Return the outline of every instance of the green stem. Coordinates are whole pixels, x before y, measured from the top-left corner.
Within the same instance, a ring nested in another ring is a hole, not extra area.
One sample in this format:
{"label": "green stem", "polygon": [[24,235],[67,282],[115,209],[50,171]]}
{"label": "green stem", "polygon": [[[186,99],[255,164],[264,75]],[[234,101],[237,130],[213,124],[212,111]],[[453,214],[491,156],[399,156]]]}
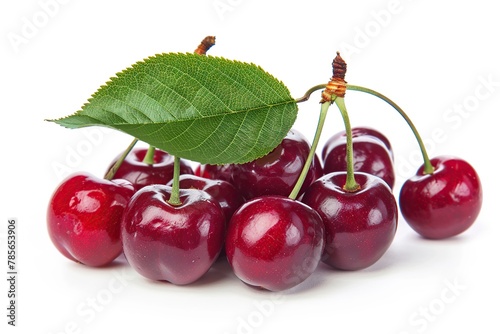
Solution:
{"label": "green stem", "polygon": [[106,174],[104,178],[108,180],[114,179],[113,178],[119,168],[122,164],[125,159],[130,152],[138,141],[139,140],[136,138],[132,141],[124,152],[112,167]]}
{"label": "green stem", "polygon": [[142,162],[147,164],[149,165],[153,165],[154,163],[154,159],[155,149],[156,149],[154,146],[150,145],[146,154]]}
{"label": "green stem", "polygon": [[347,89],[367,93],[375,96],[383,100],[390,105],[399,112],[399,113],[405,120],[411,129],[418,142],[420,149],[424,162],[424,174],[431,174],[434,172],[434,168],[431,163],[422,139],[413,123],[405,112],[395,103],[390,99],[382,94],[371,89],[359,86],[351,85],[347,85]]}
{"label": "green stem", "polygon": [[326,87],[326,84],[320,84],[310,88],[302,97],[295,99],[295,102],[298,103],[304,102],[308,100],[312,94],[313,93],[318,90],[323,89]]}
{"label": "green stem", "polygon": [[335,102],[339,109],[341,113],[345,127],[346,137],[346,153],[347,173],[346,182],[342,189],[348,192],[354,192],[360,189],[360,185],[356,182],[354,174],[353,154],[352,133],[350,122],[344,100],[344,98],[337,98]]}
{"label": "green stem", "polygon": [[180,172],[180,159],[177,155],[174,158],[174,171],[172,189],[170,198],[168,202],[170,204],[174,206],[178,206],[182,204],[180,200],[180,188],[179,184]]}
{"label": "green stem", "polygon": [[332,102],[326,102],[321,104],[321,109],[317,127],[310,151],[302,170],[300,175],[296,183],[289,196],[290,199],[296,199],[298,195],[309,170],[311,164],[314,158],[315,154],[322,131],[325,121],[328,110]]}

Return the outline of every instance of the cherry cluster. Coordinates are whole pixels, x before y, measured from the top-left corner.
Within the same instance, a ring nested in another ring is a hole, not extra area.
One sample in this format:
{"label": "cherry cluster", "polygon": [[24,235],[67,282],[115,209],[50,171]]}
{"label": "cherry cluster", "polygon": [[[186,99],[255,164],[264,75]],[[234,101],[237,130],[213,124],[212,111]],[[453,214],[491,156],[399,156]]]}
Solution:
{"label": "cherry cluster", "polygon": [[[71,175],[58,186],[49,202],[47,217],[48,232],[56,248],[69,259],[86,265],[99,267],[107,265],[123,253],[131,266],[144,277],[184,285],[194,282],[204,275],[220,256],[225,256],[236,276],[248,285],[274,291],[289,289],[306,280],[321,262],[340,270],[360,270],[375,264],[392,244],[398,226],[398,204],[393,192],[395,182],[394,153],[388,138],[375,129],[367,127],[351,128],[344,101],[345,90],[357,90],[377,96],[392,105],[405,119],[418,140],[425,162],[415,175],[404,183],[399,194],[399,208],[406,222],[423,237],[431,239],[449,238],[465,231],[474,223],[481,209],[482,191],[478,175],[471,165],[458,157],[444,156],[429,159],[419,135],[409,118],[395,103],[379,93],[364,87],[350,86],[345,82],[346,64],[338,53],[333,62],[333,76],[328,84],[315,86],[296,102],[306,101],[313,91],[323,87],[320,118],[312,145],[297,129],[291,129],[278,146],[265,156],[244,164],[198,165],[194,170],[189,162],[154,147],[134,149],[137,139],[111,163],[103,178],[82,172]],[[328,108],[333,102],[338,106],[345,124],[345,131],[335,134],[327,140],[319,159],[316,150]],[[194,52],[204,54],[214,43],[214,38],[208,35]]]}
{"label": "cherry cluster", "polygon": [[[356,127],[352,129],[353,168],[358,187],[354,190],[345,188],[347,173],[346,131],[335,134],[327,140],[320,157],[315,153],[296,199],[289,197],[311,153],[311,145],[299,131],[292,129],[277,148],[264,157],[245,164],[199,165],[193,169],[188,161],[177,159],[156,148],[132,148],[111,178],[109,174],[119,157],[111,162],[106,179],[81,172],[70,176],[58,186],[49,203],[47,218],[49,235],[57,249],[69,259],[90,266],[106,266],[123,253],[131,266],[141,275],[151,280],[162,280],[181,285],[192,283],[205,274],[220,256],[225,256],[237,277],[249,285],[275,291],[288,289],[302,282],[313,273],[321,261],[339,270],[358,270],[369,267],[379,260],[390,246],[395,236],[398,222],[398,207],[393,192],[395,178],[393,150],[388,138],[373,128]],[[482,196],[478,175],[468,163],[455,157],[445,156],[432,159],[433,174],[425,174],[422,168],[402,186],[399,198],[401,212],[407,223],[423,237],[434,239],[448,238],[463,232],[474,222],[480,211]],[[179,196],[173,201],[172,195],[177,186]]]}

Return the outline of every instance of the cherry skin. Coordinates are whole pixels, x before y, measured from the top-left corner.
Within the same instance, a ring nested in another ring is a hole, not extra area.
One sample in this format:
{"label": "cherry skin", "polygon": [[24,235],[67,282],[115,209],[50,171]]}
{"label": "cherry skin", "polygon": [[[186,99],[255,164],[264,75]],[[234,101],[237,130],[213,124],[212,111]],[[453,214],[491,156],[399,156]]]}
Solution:
{"label": "cherry skin", "polygon": [[[134,186],[136,191],[148,185],[159,184],[167,184],[173,177],[174,161],[174,157],[166,152],[158,149],[155,149],[154,157],[153,158],[154,164],[152,165],[142,162],[148,150],[147,148],[134,148],[127,156],[116,172],[113,178],[116,179],[125,179],[130,181]],[[193,174],[193,170],[188,162],[182,159],[181,158],[180,167],[180,174]],[[107,171],[109,171],[122,154],[120,154],[112,161]]]}
{"label": "cherry skin", "polygon": [[457,235],[467,230],[475,221],[480,212],[482,201],[482,188],[478,174],[471,165],[462,159],[450,156],[441,156],[431,159],[431,163],[435,169],[432,174],[424,174],[424,166],[419,167],[416,175],[406,181],[401,188],[399,200],[401,213],[409,225],[422,236],[429,239],[443,239]]}
{"label": "cherry skin", "polygon": [[177,285],[189,284],[199,279],[207,272],[218,257],[224,241],[224,215],[219,204],[206,192],[193,189],[180,189],[180,195],[181,205],[173,205],[168,202],[172,188],[165,185],[150,185],[135,193],[126,209],[123,217],[121,234],[124,254],[131,266],[140,274],[148,279],[167,281]]}
{"label": "cherry skin", "polygon": [[373,175],[361,172],[355,172],[355,178],[361,189],[354,192],[349,192],[343,189],[347,174],[343,172],[335,172],[326,175],[314,182],[304,194],[302,201],[319,213],[325,225],[325,248],[322,261],[335,268],[343,270],[358,270],[366,268],[377,262],[387,250],[393,241],[397,227],[397,203],[388,185],[381,179]]}
{"label": "cherry skin", "polygon": [[[204,191],[214,198],[219,204],[225,216],[225,231],[227,230],[227,226],[233,214],[245,201],[236,188],[229,182],[221,180],[215,180],[204,178],[194,175],[184,174],[179,177],[179,185],[181,189],[196,189]],[[225,249],[223,245],[220,255],[220,257],[225,257]],[[173,181],[170,181],[167,185],[171,185]]]}
{"label": "cherry skin", "polygon": [[[352,129],[353,143],[353,160],[355,172],[363,172],[377,176],[385,180],[392,190],[395,182],[394,161],[392,148],[388,139],[380,132],[371,128],[363,127],[356,127]],[[345,130],[334,135],[328,139],[323,148],[322,154],[324,174],[340,171],[345,171],[347,167],[346,160],[346,137]]]}
{"label": "cherry skin", "polygon": [[[274,195],[289,196],[299,177],[310,150],[310,146],[305,137],[299,132],[295,130],[290,130],[287,135],[277,147],[271,152],[265,156],[248,163],[242,164],[234,164],[232,170],[232,182],[240,191],[244,198],[248,200],[257,197],[267,195]],[[318,156],[317,158],[316,154],[299,194],[302,194],[305,190],[314,180],[323,175],[323,171]]]}
{"label": "cherry skin", "polygon": [[233,164],[214,165],[206,164],[202,164],[197,167],[194,172],[194,175],[209,179],[222,180],[227,182],[231,182]]}
{"label": "cherry skin", "polygon": [[[233,214],[244,202],[244,200],[237,189],[230,183],[226,181],[209,179],[197,176],[195,175],[185,174],[179,176],[179,187],[182,189],[198,189],[206,192],[214,198],[220,205],[224,213],[227,222],[230,220]],[[171,186],[173,181],[170,181],[167,185]]]}
{"label": "cherry skin", "polygon": [[47,224],[49,235],[53,243],[59,251],[70,260],[94,267],[104,266],[112,262],[122,251],[122,244],[120,238],[120,226],[123,213],[128,202],[134,193],[134,189],[131,183],[125,180],[108,180],[102,179],[88,173],[75,173],[66,178],[58,187],[53,194],[50,200],[47,212]]}
{"label": "cherry skin", "polygon": [[236,276],[241,280],[249,285],[273,291],[280,291],[294,287],[305,280],[316,268],[320,260],[323,249],[323,224],[318,213],[300,202],[279,196],[264,196],[253,199],[246,203],[235,212],[230,222],[226,239],[226,252],[227,258]]}

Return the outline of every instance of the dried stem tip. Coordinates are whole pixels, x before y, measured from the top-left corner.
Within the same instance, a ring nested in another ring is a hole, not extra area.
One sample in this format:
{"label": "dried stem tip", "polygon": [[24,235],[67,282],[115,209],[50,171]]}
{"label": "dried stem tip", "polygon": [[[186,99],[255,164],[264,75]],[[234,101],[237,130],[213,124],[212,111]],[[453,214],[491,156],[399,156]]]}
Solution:
{"label": "dried stem tip", "polygon": [[336,78],[345,79],[345,77],[347,66],[345,62],[341,57],[339,52],[337,52],[337,54],[333,61],[332,65],[333,69],[333,78]]}
{"label": "dried stem tip", "polygon": [[333,68],[333,75],[331,79],[322,93],[322,98],[320,103],[331,101],[333,96],[342,97],[342,99],[345,95],[347,83],[344,79],[345,77],[347,66],[345,62],[341,57],[339,52],[337,52],[337,55],[334,59],[332,64]]}
{"label": "dried stem tip", "polygon": [[214,45],[215,45],[215,36],[208,36],[204,38],[199,45],[195,50],[194,53],[196,53],[200,55],[206,55],[207,51]]}

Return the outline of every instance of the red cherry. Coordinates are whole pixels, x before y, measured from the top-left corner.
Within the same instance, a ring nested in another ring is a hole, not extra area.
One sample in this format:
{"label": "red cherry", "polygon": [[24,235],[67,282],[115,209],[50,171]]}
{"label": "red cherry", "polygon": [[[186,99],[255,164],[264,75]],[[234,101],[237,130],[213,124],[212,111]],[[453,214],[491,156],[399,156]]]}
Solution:
{"label": "red cherry", "polygon": [[263,196],[251,200],[238,209],[234,214],[230,222],[226,239],[226,250],[227,258],[236,276],[247,284],[273,291],[279,291],[291,288],[304,281],[317,268],[323,248],[323,224],[318,213],[300,202],[279,196]]}
{"label": "red cherry", "polygon": [[[174,157],[166,152],[155,148],[154,159],[154,164],[151,165],[143,162],[143,160],[148,150],[147,148],[134,148],[127,156],[116,172],[113,178],[116,179],[125,179],[131,182],[134,186],[136,191],[148,185],[159,184],[167,184],[173,177]],[[188,162],[182,159],[181,158],[180,169],[180,174],[193,174],[193,170]],[[108,172],[121,155],[120,154],[112,161],[108,169]]]}
{"label": "red cherry", "polygon": [[441,156],[431,159],[431,164],[435,169],[432,174],[423,174],[424,166],[420,167],[415,175],[404,183],[401,189],[399,200],[401,212],[404,218],[413,229],[425,238],[434,239],[442,239],[457,235],[468,229],[475,221],[480,211],[482,203],[482,187],[477,173],[469,163],[459,158],[448,156]]}
{"label": "red cherry", "polygon": [[369,267],[378,261],[388,249],[394,238],[397,227],[397,204],[391,190],[383,180],[370,174],[359,172],[355,173],[355,178],[361,189],[354,192],[348,192],[343,189],[347,174],[343,172],[334,172],[326,175],[314,182],[304,194],[302,201],[319,213],[325,225],[325,248],[322,261],[335,268],[345,270],[357,270]]}
{"label": "red cherry", "polygon": [[[242,164],[234,164],[232,170],[232,182],[240,191],[243,196],[248,200],[259,196],[270,195],[275,195],[288,196],[291,192],[298,179],[310,151],[310,145],[304,136],[299,132],[295,130],[290,130],[287,135],[279,145],[271,152],[265,156],[248,163]],[[323,174],[323,171],[319,159],[316,154],[299,194],[302,194],[305,190],[312,182]]]}
{"label": "red cherry", "polygon": [[116,180],[110,181],[96,177],[87,173],[76,173],[66,178],[55,191],[50,200],[47,213],[47,225],[50,238],[58,250],[69,259],[90,266],[103,266],[110,263],[122,252],[122,246],[120,238],[120,226],[122,215],[129,200],[135,191],[131,183],[125,180]]}
{"label": "red cherry", "polygon": [[[377,176],[385,180],[391,189],[394,187],[395,179],[395,175],[393,163],[393,152],[389,140],[381,133],[371,128],[363,127],[357,127],[352,129],[353,143],[353,155],[354,171],[359,172],[363,172]],[[340,171],[346,171],[346,132],[342,131],[329,138],[324,147],[322,153],[324,174]]]}
{"label": "red cherry", "polygon": [[171,188],[165,185],[154,185],[142,188],[132,198],[124,213],[122,225],[122,236],[124,253],[131,266],[141,275],[152,280],[164,280],[179,285],[189,284],[197,280],[207,272],[217,258],[221,250],[224,238],[224,215],[218,203],[206,192],[192,189],[180,189],[180,195],[181,205],[175,206],[168,202],[171,195]]}

